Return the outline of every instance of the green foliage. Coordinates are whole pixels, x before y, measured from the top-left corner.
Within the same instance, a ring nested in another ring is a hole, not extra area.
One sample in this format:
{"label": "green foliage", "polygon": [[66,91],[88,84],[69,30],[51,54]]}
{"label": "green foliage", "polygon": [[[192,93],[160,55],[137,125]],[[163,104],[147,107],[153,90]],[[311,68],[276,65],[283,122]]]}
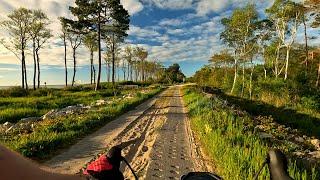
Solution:
{"label": "green foliage", "polygon": [[167,68],[165,70],[164,74],[162,75],[162,79],[159,81],[162,83],[167,83],[171,84],[176,83],[180,83],[184,81],[185,77],[185,75],[181,72],[180,67],[180,65],[175,63],[176,64],[173,64]]}

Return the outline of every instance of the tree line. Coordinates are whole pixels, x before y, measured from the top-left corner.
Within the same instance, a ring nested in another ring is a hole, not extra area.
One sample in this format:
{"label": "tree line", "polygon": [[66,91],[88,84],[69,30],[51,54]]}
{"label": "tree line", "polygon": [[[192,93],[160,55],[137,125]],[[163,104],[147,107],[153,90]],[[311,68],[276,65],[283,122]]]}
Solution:
{"label": "tree line", "polygon": [[[59,19],[61,26],[61,33],[59,36],[63,43],[64,51],[65,86],[68,86],[68,62],[67,58],[68,48],[72,49],[73,70],[71,86],[75,86],[77,69],[77,54],[79,47],[84,46],[88,49],[90,62],[90,83],[95,85],[95,90],[100,89],[103,62],[106,65],[107,81],[115,85],[116,80],[144,81],[160,79],[161,73],[164,69],[162,65],[154,60],[152,61],[148,60],[148,51],[141,47],[125,46],[125,39],[128,35],[127,32],[129,29],[130,17],[127,10],[123,8],[119,0],[92,0],[88,1],[76,0],[74,7],[68,7],[73,16],[72,19],[61,17]],[[8,20],[2,21],[1,26],[9,33],[10,40],[4,39],[0,41],[2,45],[13,53],[21,61],[21,82],[22,88],[28,89],[27,73],[26,68],[26,52],[31,48],[34,60],[33,89],[40,88],[40,51],[52,36],[52,32],[48,27],[50,21],[46,14],[41,10],[34,10],[23,8],[18,8],[8,15]],[[98,67],[95,67],[94,55],[96,52],[98,56]],[[118,76],[120,70],[123,72],[123,77]]]}
{"label": "tree line", "polygon": [[[263,67],[263,79],[268,77],[276,79],[282,78],[286,82],[290,76],[295,76],[293,72],[303,72],[304,78],[310,84],[314,84],[314,87],[319,87],[320,71],[320,65],[319,58],[310,58],[309,53],[316,48],[309,46],[309,40],[316,37],[309,37],[307,29],[310,28],[318,28],[320,24],[320,0],[310,0],[299,3],[289,0],[275,0],[271,7],[265,9],[266,19],[261,19],[256,8],[255,4],[250,3],[244,7],[235,9],[230,16],[221,20],[224,29],[220,35],[221,39],[227,47],[220,52],[213,55],[209,61],[212,67],[225,69],[225,73],[228,73],[230,68],[233,68],[233,80],[230,92],[234,93],[236,86],[241,86],[241,96],[244,96],[244,88],[249,86],[249,96],[252,97],[253,82],[252,82],[256,68],[258,64],[257,59],[261,59]],[[299,27],[303,27],[304,33],[304,42],[297,42],[297,38]],[[242,84],[238,84],[240,74],[242,79]],[[300,67],[299,71],[293,70]],[[304,68],[300,68],[303,64]],[[203,69],[203,73],[207,69]],[[312,24],[310,27],[307,24]],[[249,78],[246,80],[247,75]]]}
{"label": "tree line", "polygon": [[22,87],[28,89],[27,73],[26,68],[26,52],[31,44],[34,63],[33,85],[33,89],[40,88],[40,51],[48,40],[48,39],[52,37],[52,33],[48,26],[50,22],[47,16],[43,11],[39,10],[32,10],[24,8],[20,8],[15,10],[10,14],[8,16],[8,20],[2,21],[0,26],[6,29],[9,34],[9,40],[1,39],[0,43],[7,49],[13,53],[19,59],[21,63]]}

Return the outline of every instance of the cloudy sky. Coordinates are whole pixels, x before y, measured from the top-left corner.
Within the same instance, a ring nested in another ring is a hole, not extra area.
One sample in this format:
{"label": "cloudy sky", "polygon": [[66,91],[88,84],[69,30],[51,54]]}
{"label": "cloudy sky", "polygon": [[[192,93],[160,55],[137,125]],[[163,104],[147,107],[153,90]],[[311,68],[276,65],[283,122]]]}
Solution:
{"label": "cloudy sky", "polygon": [[[134,44],[147,48],[150,54],[149,59],[160,61],[165,65],[169,65],[173,63],[179,63],[184,73],[189,76],[204,65],[205,65],[212,54],[219,51],[224,46],[219,39],[219,33],[223,30],[220,22],[221,18],[229,16],[234,8],[247,4],[249,0],[121,0],[122,3],[129,12],[131,16],[131,22],[129,36],[126,41],[127,44]],[[0,0],[0,18],[5,19],[8,14],[14,9],[20,7],[24,7],[36,9],[41,9],[47,13],[50,18],[51,22],[50,28],[55,36],[54,38],[50,39],[45,48],[41,51],[42,81],[48,84],[63,84],[64,75],[63,72],[63,49],[61,41],[58,37],[60,26],[57,18],[61,16],[68,17],[72,17],[67,8],[73,4],[75,0]],[[20,71],[19,60],[11,53],[4,48],[0,46],[0,86],[13,85],[20,85]],[[81,47],[78,51],[78,71],[77,78],[82,83],[89,81],[89,54],[85,48]],[[272,4],[274,0],[254,0],[261,16],[264,17],[264,9]],[[32,78],[32,58],[29,54],[27,60],[30,83]],[[7,37],[6,33],[0,29],[0,37]],[[317,30],[311,29],[309,34],[315,34]],[[68,56],[70,66],[72,66],[71,56]],[[104,72],[102,78],[106,79],[106,73]],[[303,38],[300,32],[298,39]],[[71,68],[69,74],[73,73]]]}

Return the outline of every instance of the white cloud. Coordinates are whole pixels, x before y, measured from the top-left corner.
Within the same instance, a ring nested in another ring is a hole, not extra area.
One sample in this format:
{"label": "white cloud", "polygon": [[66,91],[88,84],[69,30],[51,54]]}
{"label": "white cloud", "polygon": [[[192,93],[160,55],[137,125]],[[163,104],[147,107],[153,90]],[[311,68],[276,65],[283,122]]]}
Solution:
{"label": "white cloud", "polygon": [[214,12],[219,12],[224,9],[224,8],[228,6],[228,2],[216,0],[201,0],[197,5],[197,6],[196,10],[198,15],[204,15],[208,14],[208,13],[213,11]]}
{"label": "white cloud", "polygon": [[168,29],[167,33],[169,34],[176,35],[182,34],[184,31],[185,30],[179,29]]}
{"label": "white cloud", "polygon": [[187,9],[192,8],[193,5],[195,0],[141,0],[145,3],[146,3],[157,6],[158,8],[167,9],[165,8],[172,9]]}
{"label": "white cloud", "polygon": [[121,0],[122,5],[123,3],[124,8],[128,10],[130,15],[133,15],[143,10],[144,7],[143,7],[142,3],[138,0]]}
{"label": "white cloud", "polygon": [[145,38],[149,37],[153,37],[160,36],[160,33],[155,30],[145,28],[141,28],[137,26],[131,25],[128,34],[135,37],[145,37]]}
{"label": "white cloud", "polygon": [[160,21],[159,24],[161,26],[179,26],[184,24],[186,23],[179,19],[164,19]]}

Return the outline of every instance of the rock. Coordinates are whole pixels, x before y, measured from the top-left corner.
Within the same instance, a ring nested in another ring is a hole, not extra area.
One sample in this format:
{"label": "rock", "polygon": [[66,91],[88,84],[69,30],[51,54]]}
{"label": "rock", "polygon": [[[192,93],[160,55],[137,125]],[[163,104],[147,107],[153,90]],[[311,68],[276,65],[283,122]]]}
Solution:
{"label": "rock", "polygon": [[261,132],[258,134],[261,139],[269,139],[274,137],[272,136],[274,135],[263,132]]}
{"label": "rock", "polygon": [[3,127],[7,129],[14,125],[13,123],[7,122],[3,124]]}
{"label": "rock", "polygon": [[294,140],[300,143],[304,143],[305,142],[304,138],[300,137],[295,137],[295,139]]}
{"label": "rock", "polygon": [[42,116],[43,121],[44,120],[47,119],[51,119],[55,116],[53,115],[58,111],[56,110],[50,110],[49,112]]}
{"label": "rock", "polygon": [[20,123],[24,123],[35,122],[42,120],[42,118],[40,117],[30,117],[28,118],[24,118],[19,121]]}
{"label": "rock", "polygon": [[100,106],[106,104],[106,101],[102,99],[101,100],[97,100],[96,102],[96,106]]}
{"label": "rock", "polygon": [[310,141],[313,146],[318,150],[320,150],[320,140],[318,139],[313,139]]}
{"label": "rock", "polygon": [[320,159],[320,151],[313,151],[315,152],[310,152],[309,155],[313,157],[312,158]]}
{"label": "rock", "polygon": [[21,126],[17,129],[20,131],[27,132],[28,133],[33,131],[32,124],[33,123],[24,123],[19,125]]}
{"label": "rock", "polygon": [[5,133],[9,133],[13,132],[17,130],[17,126],[15,125],[13,126],[11,126],[11,127],[7,129]]}
{"label": "rock", "polygon": [[301,157],[305,156],[305,153],[301,152],[293,152],[294,155]]}
{"label": "rock", "polygon": [[135,97],[131,94],[127,94],[122,97],[125,99],[131,99]]}
{"label": "rock", "polygon": [[52,110],[47,113],[44,115],[42,117],[43,121],[45,119],[53,119],[57,117],[66,116],[66,115],[82,113],[87,110],[91,108],[91,106],[85,106],[82,104],[78,104],[80,105],[73,106],[69,106],[65,108],[58,110]]}

